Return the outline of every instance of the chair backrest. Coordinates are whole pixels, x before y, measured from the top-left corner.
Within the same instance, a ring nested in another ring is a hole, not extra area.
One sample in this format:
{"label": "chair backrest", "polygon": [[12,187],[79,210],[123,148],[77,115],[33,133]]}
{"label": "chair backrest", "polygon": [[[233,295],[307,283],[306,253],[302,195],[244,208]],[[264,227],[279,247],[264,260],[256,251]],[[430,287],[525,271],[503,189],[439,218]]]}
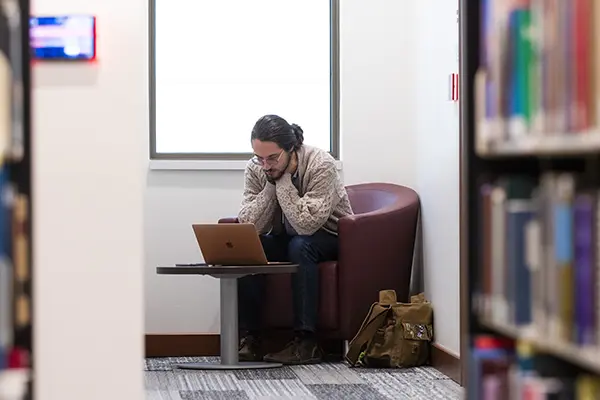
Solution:
{"label": "chair backrest", "polygon": [[404,186],[386,183],[367,183],[365,184],[349,185],[346,188],[352,208],[355,214],[362,214],[384,209],[395,209],[402,208],[415,203],[419,201],[418,196],[414,190]]}

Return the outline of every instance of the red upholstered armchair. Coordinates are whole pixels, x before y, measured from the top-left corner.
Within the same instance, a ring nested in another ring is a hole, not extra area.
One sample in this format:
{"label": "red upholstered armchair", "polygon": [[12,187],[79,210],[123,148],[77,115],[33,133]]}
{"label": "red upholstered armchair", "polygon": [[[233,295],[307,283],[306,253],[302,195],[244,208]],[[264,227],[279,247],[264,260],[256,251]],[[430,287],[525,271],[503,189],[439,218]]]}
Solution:
{"label": "red upholstered armchair", "polygon": [[[323,336],[334,339],[351,340],[358,330],[372,303],[378,300],[378,291],[385,289],[396,289],[399,301],[408,301],[414,248],[420,203],[416,192],[404,186],[382,183],[369,183],[347,186],[347,190],[355,215],[343,218],[339,222],[339,261],[320,264],[320,285],[319,328]],[[269,275],[264,313],[266,328],[285,329],[292,327],[291,279],[289,275]],[[238,222],[236,218],[223,218],[220,223]]]}

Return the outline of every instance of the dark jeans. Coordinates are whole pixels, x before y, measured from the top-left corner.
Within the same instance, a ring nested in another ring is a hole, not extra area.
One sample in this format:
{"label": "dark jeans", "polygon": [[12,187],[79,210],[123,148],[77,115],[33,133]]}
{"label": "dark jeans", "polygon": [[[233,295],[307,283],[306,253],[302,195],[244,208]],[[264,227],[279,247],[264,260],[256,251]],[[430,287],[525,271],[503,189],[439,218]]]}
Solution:
{"label": "dark jeans", "polygon": [[[318,262],[337,260],[338,250],[338,237],[323,231],[319,231],[311,236],[264,235],[260,237],[268,261],[289,261],[299,265],[297,273],[292,274],[292,287],[294,322],[294,330],[299,331],[306,331],[315,332],[316,328],[318,311],[319,277]],[[262,313],[266,283],[266,275],[251,275],[240,278],[238,284],[239,328],[243,331],[258,332],[261,328]]]}

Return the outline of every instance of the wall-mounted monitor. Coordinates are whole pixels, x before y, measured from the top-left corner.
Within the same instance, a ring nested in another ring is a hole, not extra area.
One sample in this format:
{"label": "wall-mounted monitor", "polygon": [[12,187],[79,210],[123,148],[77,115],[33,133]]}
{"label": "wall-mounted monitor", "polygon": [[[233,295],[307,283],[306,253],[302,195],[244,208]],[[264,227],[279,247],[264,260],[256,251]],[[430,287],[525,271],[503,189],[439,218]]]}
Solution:
{"label": "wall-mounted monitor", "polygon": [[30,18],[30,45],[33,59],[38,60],[72,61],[91,61],[96,59],[96,20],[94,16],[84,15],[65,15],[63,16],[39,16]]}

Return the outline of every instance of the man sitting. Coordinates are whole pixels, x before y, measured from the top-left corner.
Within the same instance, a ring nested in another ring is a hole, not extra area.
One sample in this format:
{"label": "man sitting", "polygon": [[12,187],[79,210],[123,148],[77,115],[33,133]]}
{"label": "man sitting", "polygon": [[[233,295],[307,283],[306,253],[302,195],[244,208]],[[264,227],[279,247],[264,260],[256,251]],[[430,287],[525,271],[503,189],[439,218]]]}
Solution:
{"label": "man sitting", "polygon": [[256,224],[268,261],[289,261],[299,265],[298,272],[292,275],[292,287],[295,339],[280,352],[263,356],[260,347],[260,325],[266,279],[265,275],[246,276],[239,280],[238,296],[241,336],[239,360],[248,361],[265,361],[292,364],[319,363],[323,358],[315,337],[318,309],[319,277],[318,262],[337,260],[338,249],[337,226],[339,218],[353,214],[347,194],[336,167],[335,160],[328,152],[303,144],[303,131],[298,125],[290,124],[280,116],[266,115],[258,120],[251,133],[251,142],[254,154],[245,171],[245,184],[241,209],[238,215],[239,222]]}

